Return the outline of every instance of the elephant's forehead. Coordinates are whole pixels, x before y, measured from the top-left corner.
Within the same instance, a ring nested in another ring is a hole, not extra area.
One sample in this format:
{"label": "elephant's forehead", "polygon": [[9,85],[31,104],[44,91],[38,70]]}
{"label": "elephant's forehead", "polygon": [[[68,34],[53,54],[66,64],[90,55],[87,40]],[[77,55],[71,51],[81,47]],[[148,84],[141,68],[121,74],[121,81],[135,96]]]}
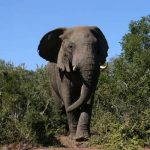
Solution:
{"label": "elephant's forehead", "polygon": [[81,40],[79,41],[91,42],[96,40],[95,36],[94,36],[89,27],[78,27],[74,28],[71,28],[69,29],[71,34],[70,33],[70,37],[69,35],[70,39],[74,41],[75,40],[76,41]]}
{"label": "elephant's forehead", "polygon": [[78,33],[83,34],[85,35],[86,34],[90,34],[90,28],[88,27],[81,26],[83,27],[79,27],[69,28],[68,31],[69,31],[75,34],[75,33],[80,34]]}

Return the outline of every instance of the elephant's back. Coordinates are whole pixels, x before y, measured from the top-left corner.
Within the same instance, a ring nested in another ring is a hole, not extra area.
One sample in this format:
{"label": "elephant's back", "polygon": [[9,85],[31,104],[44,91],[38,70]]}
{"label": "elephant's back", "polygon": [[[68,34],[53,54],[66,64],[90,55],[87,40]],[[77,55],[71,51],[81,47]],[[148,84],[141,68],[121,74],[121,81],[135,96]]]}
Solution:
{"label": "elephant's back", "polygon": [[57,84],[56,81],[58,81],[58,70],[55,63],[53,63],[49,62],[47,65],[48,75],[50,82],[52,88],[55,89],[57,88]]}

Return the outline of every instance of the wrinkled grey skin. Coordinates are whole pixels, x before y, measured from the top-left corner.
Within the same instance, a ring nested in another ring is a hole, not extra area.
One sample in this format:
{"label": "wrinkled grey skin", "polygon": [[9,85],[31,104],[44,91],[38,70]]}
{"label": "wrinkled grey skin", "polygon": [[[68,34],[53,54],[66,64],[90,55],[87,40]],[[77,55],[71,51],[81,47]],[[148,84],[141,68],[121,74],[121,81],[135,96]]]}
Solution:
{"label": "wrinkled grey skin", "polygon": [[63,28],[59,28],[49,32],[41,39],[38,49],[39,51],[39,55],[43,58],[49,61],[48,67],[49,77],[50,75],[51,89],[52,95],[54,100],[62,107],[64,106],[66,111],[70,133],[70,137],[79,141],[85,140],[89,138],[90,134],[90,123],[94,94],[100,70],[99,66],[104,64],[107,56],[108,45],[106,40],[102,32],[97,27],[85,26],[86,27]]}

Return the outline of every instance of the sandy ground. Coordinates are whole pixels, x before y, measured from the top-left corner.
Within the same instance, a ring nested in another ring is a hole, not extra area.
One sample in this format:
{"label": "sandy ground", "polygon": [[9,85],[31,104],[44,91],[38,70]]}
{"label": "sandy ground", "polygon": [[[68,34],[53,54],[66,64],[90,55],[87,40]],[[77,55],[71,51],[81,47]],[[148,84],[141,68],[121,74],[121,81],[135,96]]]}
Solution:
{"label": "sandy ground", "polygon": [[72,140],[71,140],[66,136],[61,136],[58,138],[57,139],[60,143],[61,146],[59,147],[42,147],[36,148],[24,145],[22,145],[16,144],[18,145],[13,144],[6,146],[1,147],[0,150],[100,150],[97,148],[93,148],[95,147],[90,148],[87,146],[87,142],[85,142],[81,143],[83,142],[78,143],[80,142],[76,142]]}
{"label": "sandy ground", "polygon": [[[76,142],[72,140],[71,140],[66,136],[59,136],[61,137],[57,138],[60,142],[61,143],[60,145],[62,146],[55,148],[57,147],[44,147],[36,148],[28,146],[28,147],[20,145],[14,145],[4,146],[0,148],[0,150],[105,150],[100,148],[101,147],[89,147],[87,146],[87,142],[85,142],[81,143],[83,142],[78,143],[80,142]],[[150,150],[149,148],[144,148],[146,149],[142,149],[145,150]]]}
{"label": "sandy ground", "polygon": [[94,148],[90,147],[92,148],[87,148],[87,143],[86,142],[82,143],[76,142],[72,140],[71,140],[66,136],[62,136],[58,138],[58,139],[62,145],[62,146],[58,148],[53,148],[55,147],[51,148],[39,148],[34,150],[100,150],[98,148]]}

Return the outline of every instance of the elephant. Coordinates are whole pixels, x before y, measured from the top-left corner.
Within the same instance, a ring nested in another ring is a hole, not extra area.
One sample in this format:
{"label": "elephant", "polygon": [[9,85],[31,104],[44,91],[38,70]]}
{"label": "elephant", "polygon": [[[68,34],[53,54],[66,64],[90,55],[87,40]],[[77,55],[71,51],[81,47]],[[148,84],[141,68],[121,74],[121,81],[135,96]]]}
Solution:
{"label": "elephant", "polygon": [[38,52],[41,57],[48,61],[48,65],[47,66],[50,80],[51,90],[53,100],[57,102],[61,108],[65,108],[69,129],[69,137],[77,141],[84,141],[89,139],[90,135],[90,123],[93,104],[94,95],[99,75],[101,71],[100,67],[104,65],[106,60],[108,49],[108,44],[106,39],[104,35],[101,30],[97,27],[93,26],[77,26],[79,27],[61,28],[57,28],[45,34],[40,41],[38,48]]}

